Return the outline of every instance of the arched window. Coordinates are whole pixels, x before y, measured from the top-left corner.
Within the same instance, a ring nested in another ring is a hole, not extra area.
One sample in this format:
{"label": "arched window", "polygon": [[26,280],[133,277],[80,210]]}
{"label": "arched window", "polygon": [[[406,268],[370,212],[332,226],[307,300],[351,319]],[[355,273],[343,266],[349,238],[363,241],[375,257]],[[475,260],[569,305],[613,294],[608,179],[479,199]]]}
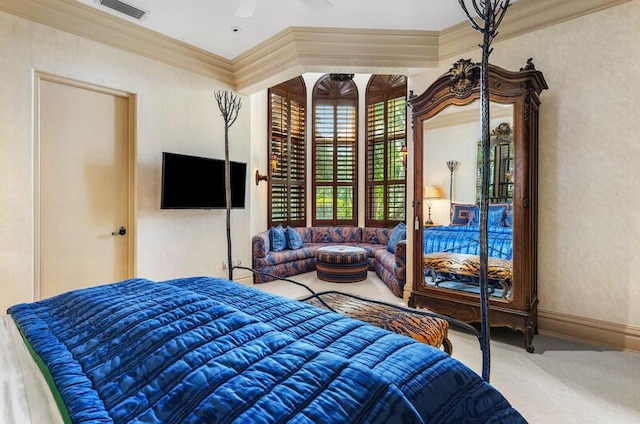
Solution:
{"label": "arched window", "polygon": [[406,118],[406,94],[407,90],[406,77],[401,75],[373,75],[369,81],[366,94],[367,114],[367,127],[365,219],[365,226],[391,227],[406,219]]}
{"label": "arched window", "polygon": [[312,150],[313,170],[312,190],[313,208],[312,224],[316,226],[325,225],[357,225],[357,123],[358,93],[356,85],[352,79],[353,75],[343,74],[328,74],[318,79],[313,92],[313,146]]}
{"label": "arched window", "polygon": [[305,156],[306,152],[305,139],[306,127],[305,122],[306,100],[306,88],[302,77],[298,77],[269,89],[269,106],[268,115],[270,119],[268,143],[269,167],[268,226],[276,226],[280,223],[284,226],[306,226],[306,163]]}

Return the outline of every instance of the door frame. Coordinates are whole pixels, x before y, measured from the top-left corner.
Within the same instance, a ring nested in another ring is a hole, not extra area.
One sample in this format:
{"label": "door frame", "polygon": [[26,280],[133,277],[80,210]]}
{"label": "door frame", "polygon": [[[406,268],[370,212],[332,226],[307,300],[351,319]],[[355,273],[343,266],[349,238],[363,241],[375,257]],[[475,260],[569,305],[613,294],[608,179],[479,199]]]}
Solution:
{"label": "door frame", "polygon": [[127,223],[127,241],[128,245],[127,268],[128,279],[136,274],[137,267],[136,256],[136,213],[137,208],[135,195],[136,181],[136,136],[136,95],[129,92],[71,79],[39,71],[33,71],[33,171],[34,240],[33,246],[34,272],[33,291],[32,296],[34,301],[42,299],[41,264],[42,257],[41,232],[41,159],[40,109],[41,81],[47,81],[118,97],[125,99],[127,103],[128,116],[127,143],[128,160],[127,169],[128,175],[127,182],[128,200]]}

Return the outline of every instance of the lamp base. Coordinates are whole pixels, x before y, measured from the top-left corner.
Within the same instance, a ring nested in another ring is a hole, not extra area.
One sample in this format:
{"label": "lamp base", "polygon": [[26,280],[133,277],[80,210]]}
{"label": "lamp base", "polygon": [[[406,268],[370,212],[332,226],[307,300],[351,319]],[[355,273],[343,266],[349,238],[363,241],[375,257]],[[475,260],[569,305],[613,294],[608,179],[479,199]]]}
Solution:
{"label": "lamp base", "polygon": [[428,206],[428,217],[426,223],[425,221],[425,225],[434,225],[434,223],[431,218],[431,201],[429,201]]}

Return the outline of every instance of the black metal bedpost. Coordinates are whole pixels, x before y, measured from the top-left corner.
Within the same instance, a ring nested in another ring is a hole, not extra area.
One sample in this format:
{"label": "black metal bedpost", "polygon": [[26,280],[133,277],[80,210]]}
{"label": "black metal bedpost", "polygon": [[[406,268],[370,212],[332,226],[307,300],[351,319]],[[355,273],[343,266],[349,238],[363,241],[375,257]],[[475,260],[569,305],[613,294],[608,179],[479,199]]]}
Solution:
{"label": "black metal bedpost", "polygon": [[233,281],[232,243],[231,245],[231,210],[232,206],[231,197],[230,167],[229,150],[229,129],[235,122],[238,116],[242,103],[240,98],[235,94],[225,91],[217,91],[213,94],[216,100],[225,125],[224,140],[225,146],[225,193],[226,215],[227,258],[228,279]]}
{"label": "black metal bedpost", "polygon": [[465,0],[458,0],[473,28],[483,35],[483,41],[480,47],[482,51],[482,58],[480,67],[481,135],[482,168],[481,177],[480,216],[480,272],[481,344],[483,355],[482,378],[489,383],[490,371],[490,341],[489,318],[488,282],[487,272],[488,268],[488,206],[490,135],[489,80],[488,68],[489,58],[492,51],[491,44],[497,34],[497,30],[510,4],[510,0],[472,0],[473,7],[483,26],[472,17],[466,5]]}

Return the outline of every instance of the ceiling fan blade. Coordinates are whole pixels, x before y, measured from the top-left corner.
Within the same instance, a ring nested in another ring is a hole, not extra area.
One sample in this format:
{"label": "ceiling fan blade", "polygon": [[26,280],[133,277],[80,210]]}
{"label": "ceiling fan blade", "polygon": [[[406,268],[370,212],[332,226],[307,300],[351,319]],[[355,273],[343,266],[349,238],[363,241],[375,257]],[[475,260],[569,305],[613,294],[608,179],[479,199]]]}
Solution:
{"label": "ceiling fan blade", "polygon": [[331,6],[332,6],[332,4],[330,0],[299,0],[303,3],[310,8],[314,10],[321,10],[326,9]]}
{"label": "ceiling fan blade", "polygon": [[252,17],[255,11],[256,6],[258,0],[240,0],[240,3],[236,12],[236,17],[247,18]]}

